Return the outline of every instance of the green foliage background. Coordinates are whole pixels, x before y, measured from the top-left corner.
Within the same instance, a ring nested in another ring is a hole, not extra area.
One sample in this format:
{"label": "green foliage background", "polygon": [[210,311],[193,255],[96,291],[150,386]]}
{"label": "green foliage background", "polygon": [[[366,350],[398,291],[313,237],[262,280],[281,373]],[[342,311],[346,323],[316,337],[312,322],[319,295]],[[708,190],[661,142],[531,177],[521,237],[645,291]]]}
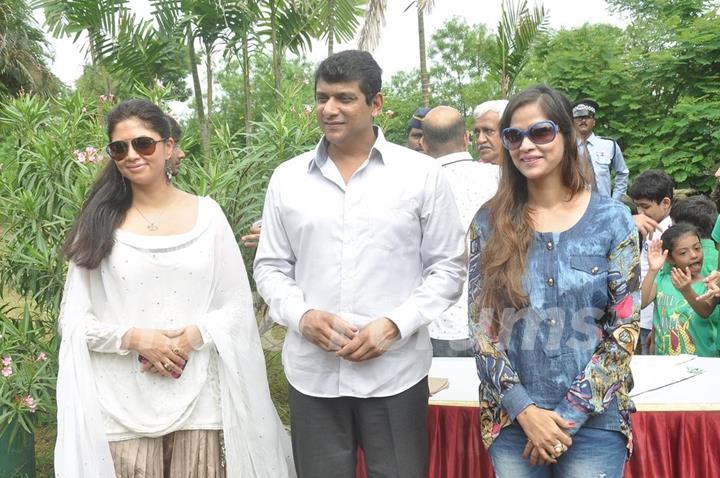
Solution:
{"label": "green foliage background", "polygon": [[[176,179],[182,189],[215,198],[224,209],[238,237],[260,216],[266,184],[274,168],[281,162],[313,147],[320,137],[313,109],[313,63],[286,56],[287,51],[303,53],[312,37],[329,36],[330,2],[322,1],[316,11],[323,19],[308,23],[305,14],[314,9],[291,2],[276,2],[282,9],[267,17],[268,11],[248,7],[256,2],[228,2],[222,16],[211,1],[152,0],[162,28],[157,29],[122,10],[123,0],[37,0],[56,20],[57,34],[88,35],[91,63],[73,88],[62,87],[43,67],[43,41],[24,0],[12,0],[15,10],[0,8],[0,35],[16,47],[0,50],[0,293],[17,307],[0,306],[0,318],[47,351],[50,360],[38,371],[37,363],[27,369],[14,394],[32,393],[38,396],[38,416],[15,407],[15,412],[29,428],[43,413],[52,421],[57,319],[66,265],[57,252],[101,164],[77,162],[73,151],[91,146],[99,150],[107,143],[103,118],[116,102],[132,97],[146,97],[166,108],[171,100],[196,99],[192,116],[182,121],[185,132],[181,145],[188,154]],[[619,140],[633,177],[649,168],[665,169],[680,187],[709,193],[715,182],[712,173],[720,162],[720,21],[717,0],[607,0],[610,7],[630,18],[627,28],[590,24],[575,28],[543,32],[531,46],[529,60],[514,80],[513,93],[537,83],[546,83],[566,93],[571,100],[590,96],[600,103],[596,132]],[[428,44],[431,105],[452,105],[462,112],[472,126],[472,109],[482,101],[500,98],[500,78],[492,67],[498,56],[493,29],[455,17],[434,33]],[[404,145],[406,123],[422,100],[418,70],[397,73],[384,85],[385,112],[376,119],[388,139]],[[221,49],[223,61],[215,63],[213,84],[189,86],[184,79]],[[348,17],[364,2],[344,1],[343,16]],[[37,349],[13,345],[15,353],[27,349],[25,360],[32,361]],[[272,356],[273,374],[281,375],[276,354]],[[123,11],[117,24],[107,23],[111,14]],[[199,45],[196,57],[188,51],[195,38]],[[204,96],[208,111],[199,111],[197,105]],[[244,249],[248,270],[253,255]],[[349,34],[344,30],[333,33],[340,40]]]}

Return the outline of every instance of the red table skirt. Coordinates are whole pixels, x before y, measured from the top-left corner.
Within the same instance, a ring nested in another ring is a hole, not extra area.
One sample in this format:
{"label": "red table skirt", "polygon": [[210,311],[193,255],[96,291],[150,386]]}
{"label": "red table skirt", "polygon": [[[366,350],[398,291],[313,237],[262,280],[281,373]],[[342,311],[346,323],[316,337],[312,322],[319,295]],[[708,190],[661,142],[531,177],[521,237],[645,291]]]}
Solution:
{"label": "red table skirt", "polygon": [[[632,417],[634,432],[634,453],[626,467],[625,478],[651,477],[656,478],[695,478],[720,477],[720,411],[701,412],[637,412]],[[478,422],[479,409],[474,407],[455,407],[430,405],[428,415],[429,443],[429,478],[481,478],[494,476],[490,460],[481,440]],[[358,455],[357,478],[366,478],[364,463],[361,450]]]}

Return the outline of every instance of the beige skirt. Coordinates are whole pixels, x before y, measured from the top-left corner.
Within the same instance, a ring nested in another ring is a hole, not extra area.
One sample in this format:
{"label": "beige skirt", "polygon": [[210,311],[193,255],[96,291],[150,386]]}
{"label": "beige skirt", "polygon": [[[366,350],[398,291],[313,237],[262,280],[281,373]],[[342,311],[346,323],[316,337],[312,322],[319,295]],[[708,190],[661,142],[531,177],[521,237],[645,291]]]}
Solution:
{"label": "beige skirt", "polygon": [[221,430],[181,430],[161,437],[153,438],[140,438],[109,443],[117,478],[225,478],[222,436]]}

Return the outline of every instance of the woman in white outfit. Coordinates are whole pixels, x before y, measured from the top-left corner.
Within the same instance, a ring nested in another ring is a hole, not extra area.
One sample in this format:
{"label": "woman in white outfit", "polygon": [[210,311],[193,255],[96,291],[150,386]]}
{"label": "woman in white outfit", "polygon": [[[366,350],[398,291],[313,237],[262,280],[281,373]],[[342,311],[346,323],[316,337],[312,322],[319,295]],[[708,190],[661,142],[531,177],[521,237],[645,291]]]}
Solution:
{"label": "woman in white outfit", "polygon": [[219,205],[210,198],[191,195],[173,187],[171,157],[174,141],[162,110],[145,100],[132,100],[120,104],[108,114],[109,162],[93,187],[62,251],[71,259],[60,316],[61,348],[57,389],[58,409],[58,435],[55,453],[55,476],[73,478],[137,477],[164,478],[284,477],[293,474],[289,441],[271,401],[247,276],[234,235]]}

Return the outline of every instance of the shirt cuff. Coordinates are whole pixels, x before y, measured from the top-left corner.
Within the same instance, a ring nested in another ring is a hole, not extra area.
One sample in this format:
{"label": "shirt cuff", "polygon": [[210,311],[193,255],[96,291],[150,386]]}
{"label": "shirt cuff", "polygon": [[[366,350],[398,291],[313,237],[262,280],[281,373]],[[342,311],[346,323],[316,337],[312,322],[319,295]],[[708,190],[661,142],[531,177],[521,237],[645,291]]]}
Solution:
{"label": "shirt cuff", "polygon": [[512,420],[515,421],[516,417],[527,407],[535,403],[530,397],[523,385],[518,383],[513,386],[503,394],[501,401],[503,406]]}
{"label": "shirt cuff", "polygon": [[417,331],[417,330],[422,324],[422,318],[416,307],[410,302],[405,302],[405,303],[396,308],[386,315],[398,328],[400,335],[397,340],[408,337]]}
{"label": "shirt cuff", "polygon": [[573,406],[567,399],[563,399],[558,405],[554,411],[560,415],[564,419],[572,423],[575,427],[565,430],[573,436],[580,428],[587,421],[589,417],[587,414]]}
{"label": "shirt cuff", "polygon": [[283,312],[283,320],[289,329],[301,334],[299,324],[304,314],[313,308],[303,300],[292,300],[285,304]]}

